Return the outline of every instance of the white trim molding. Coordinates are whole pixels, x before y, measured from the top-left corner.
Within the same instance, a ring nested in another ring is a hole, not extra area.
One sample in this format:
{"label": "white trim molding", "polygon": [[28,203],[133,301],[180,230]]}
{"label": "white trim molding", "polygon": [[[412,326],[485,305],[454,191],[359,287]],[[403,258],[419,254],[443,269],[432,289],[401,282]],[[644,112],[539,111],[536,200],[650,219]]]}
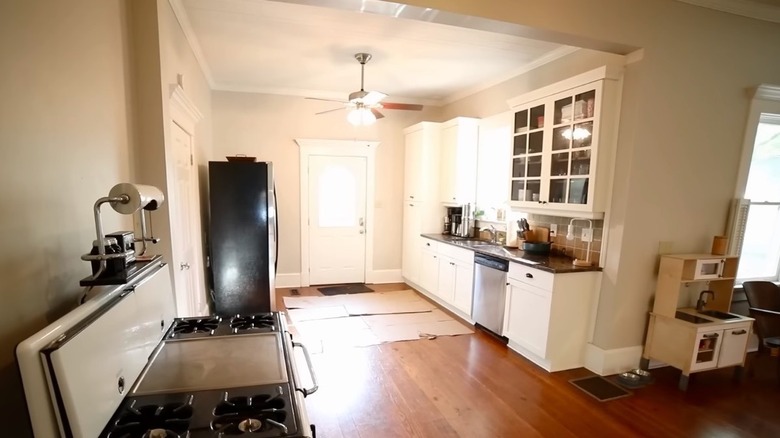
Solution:
{"label": "white trim molding", "polygon": [[196,106],[188,97],[181,86],[177,84],[171,85],[170,100],[171,118],[191,133],[196,123],[203,119],[203,116]]}
{"label": "white trim molding", "polygon": [[404,281],[400,269],[391,269],[389,270],[376,270],[366,273],[366,283],[374,284],[391,283],[403,283]]}
{"label": "white trim molding", "polygon": [[277,273],[275,279],[275,288],[286,288],[301,287],[301,279],[300,273],[283,273],[285,274]]}
{"label": "white trim molding", "polygon": [[375,198],[375,162],[376,150],[381,142],[374,141],[321,139],[294,139],[300,148],[299,159],[300,179],[300,224],[301,246],[301,262],[300,287],[310,286],[310,265],[308,257],[310,246],[308,231],[308,223],[309,211],[307,193],[309,182],[308,172],[302,170],[308,167],[309,157],[313,155],[328,156],[342,156],[365,157],[367,162],[366,175],[366,231],[365,272],[364,282],[368,283],[370,275],[373,271],[375,225],[374,220]]}
{"label": "white trim molding", "polygon": [[780,101],[780,86],[776,85],[767,84],[763,84],[755,88],[754,97],[755,99],[770,100],[776,101]]}
{"label": "white trim molding", "polygon": [[215,85],[212,74],[198,40],[197,36],[190,23],[186,10],[181,0],[169,0],[169,3],[188,43],[211,89],[215,89]]}
{"label": "white trim molding", "polygon": [[762,2],[749,0],[678,0],[678,1],[702,7],[764,21],[780,23],[780,8]]}
{"label": "white trim molding", "polygon": [[591,343],[587,343],[585,351],[585,368],[593,372],[602,376],[617,374],[631,369],[638,368],[643,350],[643,346],[641,345],[615,349],[603,349]]}

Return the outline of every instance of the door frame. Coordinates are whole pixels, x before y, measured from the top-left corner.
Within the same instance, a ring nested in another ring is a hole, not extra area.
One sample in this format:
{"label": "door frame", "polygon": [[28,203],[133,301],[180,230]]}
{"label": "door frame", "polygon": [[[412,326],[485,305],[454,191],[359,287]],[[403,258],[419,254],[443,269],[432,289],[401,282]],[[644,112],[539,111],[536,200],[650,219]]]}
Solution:
{"label": "door frame", "polygon": [[[174,226],[170,226],[171,238],[171,258],[170,262],[171,276],[174,292],[177,316],[193,316],[209,314],[205,277],[202,237],[202,227],[200,210],[199,181],[196,154],[196,125],[204,117],[179,84],[171,85],[169,102],[168,106],[171,124],[176,124],[191,136],[190,150],[193,164],[189,191],[190,205],[193,210],[189,216],[192,236],[183,236],[192,239],[193,255],[191,274],[195,291],[187,291],[188,296],[184,294],[183,285],[177,284],[174,260],[178,253],[177,242],[175,236]],[[171,138],[166,143],[168,162],[167,168],[168,174],[168,188],[169,198],[172,193],[178,195],[177,180],[174,176],[175,172],[173,143]],[[179,219],[177,215],[178,209],[169,205],[169,221],[171,225],[176,224]],[[205,294],[200,299],[194,294],[201,293]],[[197,303],[201,304],[202,308],[197,308]],[[168,135],[172,135],[170,128]]]}
{"label": "door frame", "polygon": [[310,245],[308,220],[309,216],[309,181],[308,166],[309,158],[314,155],[336,157],[349,156],[366,158],[366,228],[365,269],[364,279],[365,283],[371,283],[373,279],[375,183],[375,154],[380,142],[374,141],[313,139],[294,139],[299,147],[300,199],[300,260],[301,264],[300,281],[302,287],[310,286],[310,265],[309,261]]}

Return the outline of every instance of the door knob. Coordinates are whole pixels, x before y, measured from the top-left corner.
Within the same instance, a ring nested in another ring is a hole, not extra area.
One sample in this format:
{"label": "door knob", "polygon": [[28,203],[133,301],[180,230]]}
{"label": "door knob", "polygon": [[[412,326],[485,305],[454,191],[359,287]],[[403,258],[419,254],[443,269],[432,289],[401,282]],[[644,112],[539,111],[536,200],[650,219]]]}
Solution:
{"label": "door knob", "polygon": [[360,218],[359,219],[359,226],[364,226],[364,218],[362,217]]}
{"label": "door knob", "polygon": [[359,232],[360,234],[364,234],[365,232],[362,228]]}
{"label": "door knob", "polygon": [[181,262],[180,265],[180,270],[184,270],[187,269],[187,271],[190,267],[189,263]]}

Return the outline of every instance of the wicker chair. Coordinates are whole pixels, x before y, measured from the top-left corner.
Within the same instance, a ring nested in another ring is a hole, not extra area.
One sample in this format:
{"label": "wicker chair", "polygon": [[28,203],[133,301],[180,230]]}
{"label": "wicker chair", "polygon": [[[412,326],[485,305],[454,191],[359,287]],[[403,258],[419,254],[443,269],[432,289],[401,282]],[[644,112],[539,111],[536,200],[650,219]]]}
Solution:
{"label": "wicker chair", "polygon": [[[780,287],[771,282],[765,281],[748,281],[743,283],[743,287],[750,307],[749,308],[750,316],[755,319],[755,330],[760,340],[759,351],[768,347],[773,348],[780,348]],[[778,375],[778,379],[780,379],[780,360],[779,358],[777,371]]]}

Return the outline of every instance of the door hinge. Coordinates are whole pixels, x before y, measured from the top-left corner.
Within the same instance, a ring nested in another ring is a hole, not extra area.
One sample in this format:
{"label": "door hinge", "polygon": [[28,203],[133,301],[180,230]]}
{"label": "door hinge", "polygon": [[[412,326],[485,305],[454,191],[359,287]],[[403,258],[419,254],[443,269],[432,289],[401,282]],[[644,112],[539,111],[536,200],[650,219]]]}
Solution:
{"label": "door hinge", "polygon": [[193,156],[191,153],[190,158],[190,165],[192,166],[194,164],[193,160]]}

